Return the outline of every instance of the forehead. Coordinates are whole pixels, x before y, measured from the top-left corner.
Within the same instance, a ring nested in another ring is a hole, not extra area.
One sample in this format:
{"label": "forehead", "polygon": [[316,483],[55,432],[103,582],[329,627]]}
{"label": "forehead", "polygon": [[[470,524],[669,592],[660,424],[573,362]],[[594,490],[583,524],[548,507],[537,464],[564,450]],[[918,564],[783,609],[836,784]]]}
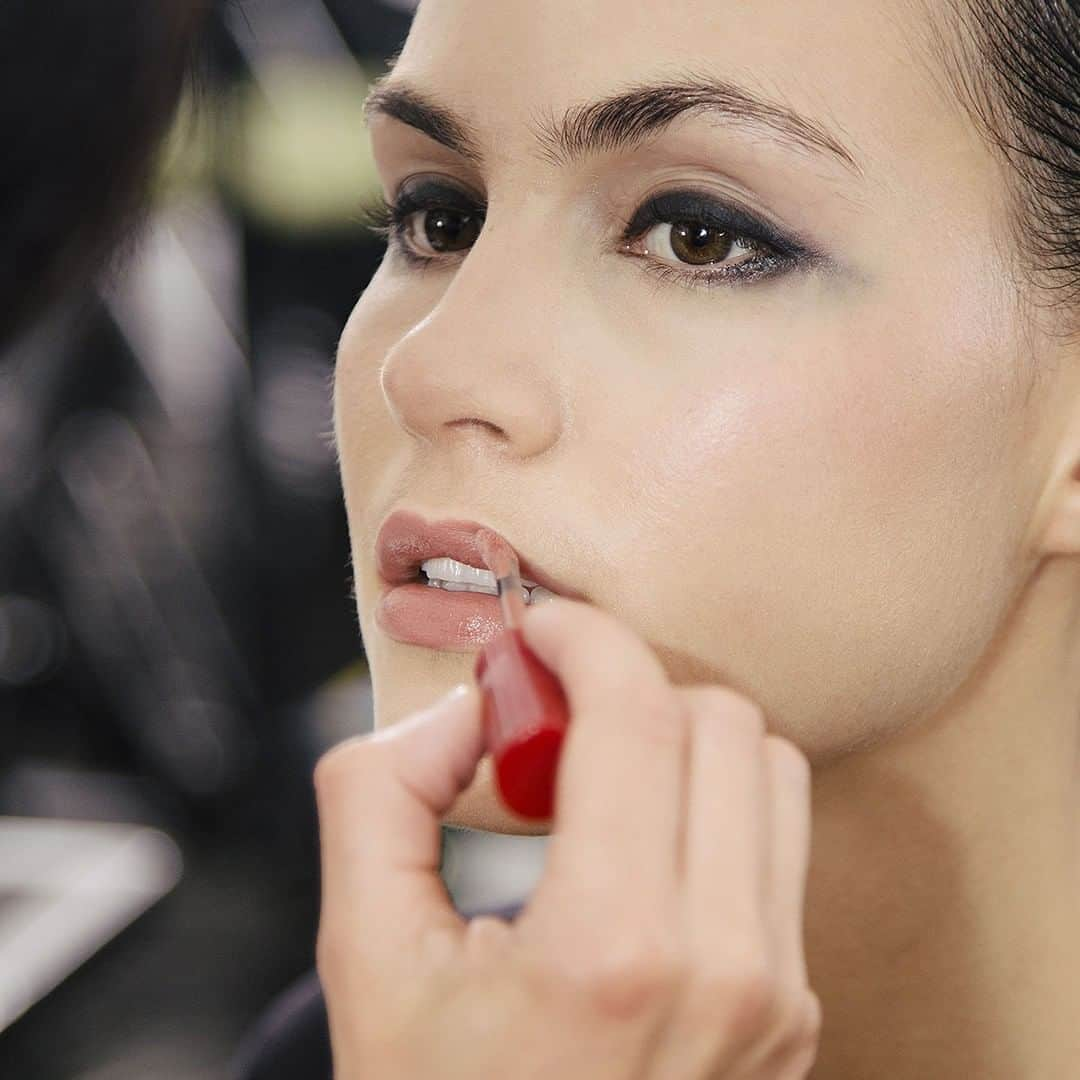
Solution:
{"label": "forehead", "polygon": [[499,140],[586,100],[609,95],[633,83],[677,78],[688,72],[704,73],[732,81],[848,136],[845,141],[869,160],[888,161],[898,153],[955,153],[958,138],[974,146],[974,131],[948,89],[927,42],[940,28],[931,26],[926,11],[918,0],[613,0],[423,0],[395,71],[470,118],[479,134]]}

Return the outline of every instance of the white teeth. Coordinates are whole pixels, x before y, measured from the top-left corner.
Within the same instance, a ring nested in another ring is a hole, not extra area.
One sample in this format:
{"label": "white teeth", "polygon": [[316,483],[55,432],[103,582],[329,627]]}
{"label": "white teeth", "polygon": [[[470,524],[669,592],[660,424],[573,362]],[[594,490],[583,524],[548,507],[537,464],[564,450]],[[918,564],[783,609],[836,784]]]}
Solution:
{"label": "white teeth", "polygon": [[495,576],[490,570],[480,569],[453,559],[444,557],[425,560],[420,567],[428,577],[447,583],[476,585],[486,587],[493,592],[497,589]]}
{"label": "white teeth", "polygon": [[[435,579],[440,582],[469,584],[485,587],[493,592],[496,590],[496,579],[492,570],[480,569],[447,557],[429,559],[421,563],[421,568],[429,579]],[[536,583],[528,579],[522,579],[522,584],[527,588],[535,587]]]}
{"label": "white teeth", "polygon": [[[492,571],[471,566],[447,557],[427,559],[420,565],[428,580],[427,585],[451,591],[468,591],[498,596],[496,577]],[[522,579],[522,597],[525,603],[542,603],[556,595],[551,592],[528,579]]]}

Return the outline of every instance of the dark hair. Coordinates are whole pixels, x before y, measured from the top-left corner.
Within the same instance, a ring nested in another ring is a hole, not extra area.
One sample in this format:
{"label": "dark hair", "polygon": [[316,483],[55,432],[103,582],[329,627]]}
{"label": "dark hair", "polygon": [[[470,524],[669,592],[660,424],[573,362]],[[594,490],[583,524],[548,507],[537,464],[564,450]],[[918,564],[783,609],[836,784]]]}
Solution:
{"label": "dark hair", "polygon": [[3,164],[0,170],[0,343],[64,290],[82,283],[97,269],[140,207],[151,174],[155,151],[172,118],[208,4],[199,0],[49,0],[5,0],[0,5],[0,136]]}
{"label": "dark hair", "polygon": [[953,31],[959,34],[962,61],[949,69],[966,105],[1012,169],[1015,214],[1017,241],[1032,282],[1044,296],[1065,306],[1080,302],[1080,0],[951,0]]}

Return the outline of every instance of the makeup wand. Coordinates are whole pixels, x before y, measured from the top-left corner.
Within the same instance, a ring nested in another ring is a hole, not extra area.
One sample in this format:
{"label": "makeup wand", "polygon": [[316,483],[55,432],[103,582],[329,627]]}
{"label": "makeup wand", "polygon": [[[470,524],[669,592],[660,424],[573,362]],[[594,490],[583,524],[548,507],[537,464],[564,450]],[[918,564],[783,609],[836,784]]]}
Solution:
{"label": "makeup wand", "polygon": [[474,673],[482,693],[483,722],[488,747],[493,756],[498,793],[506,806],[520,816],[535,819],[553,818],[556,776],[560,750],[569,719],[568,704],[561,684],[525,644],[520,628],[525,606],[517,556],[513,549],[492,530],[482,530],[476,538],[490,570],[495,573],[505,629],[485,647],[476,660]]}

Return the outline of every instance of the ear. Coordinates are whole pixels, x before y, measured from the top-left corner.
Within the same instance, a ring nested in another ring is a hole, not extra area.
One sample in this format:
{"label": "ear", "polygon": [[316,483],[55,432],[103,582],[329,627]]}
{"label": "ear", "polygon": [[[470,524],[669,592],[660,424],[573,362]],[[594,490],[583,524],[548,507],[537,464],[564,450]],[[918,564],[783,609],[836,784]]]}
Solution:
{"label": "ear", "polygon": [[1064,435],[1044,498],[1045,525],[1041,545],[1041,554],[1052,555],[1080,556],[1080,407],[1075,411],[1073,422]]}

